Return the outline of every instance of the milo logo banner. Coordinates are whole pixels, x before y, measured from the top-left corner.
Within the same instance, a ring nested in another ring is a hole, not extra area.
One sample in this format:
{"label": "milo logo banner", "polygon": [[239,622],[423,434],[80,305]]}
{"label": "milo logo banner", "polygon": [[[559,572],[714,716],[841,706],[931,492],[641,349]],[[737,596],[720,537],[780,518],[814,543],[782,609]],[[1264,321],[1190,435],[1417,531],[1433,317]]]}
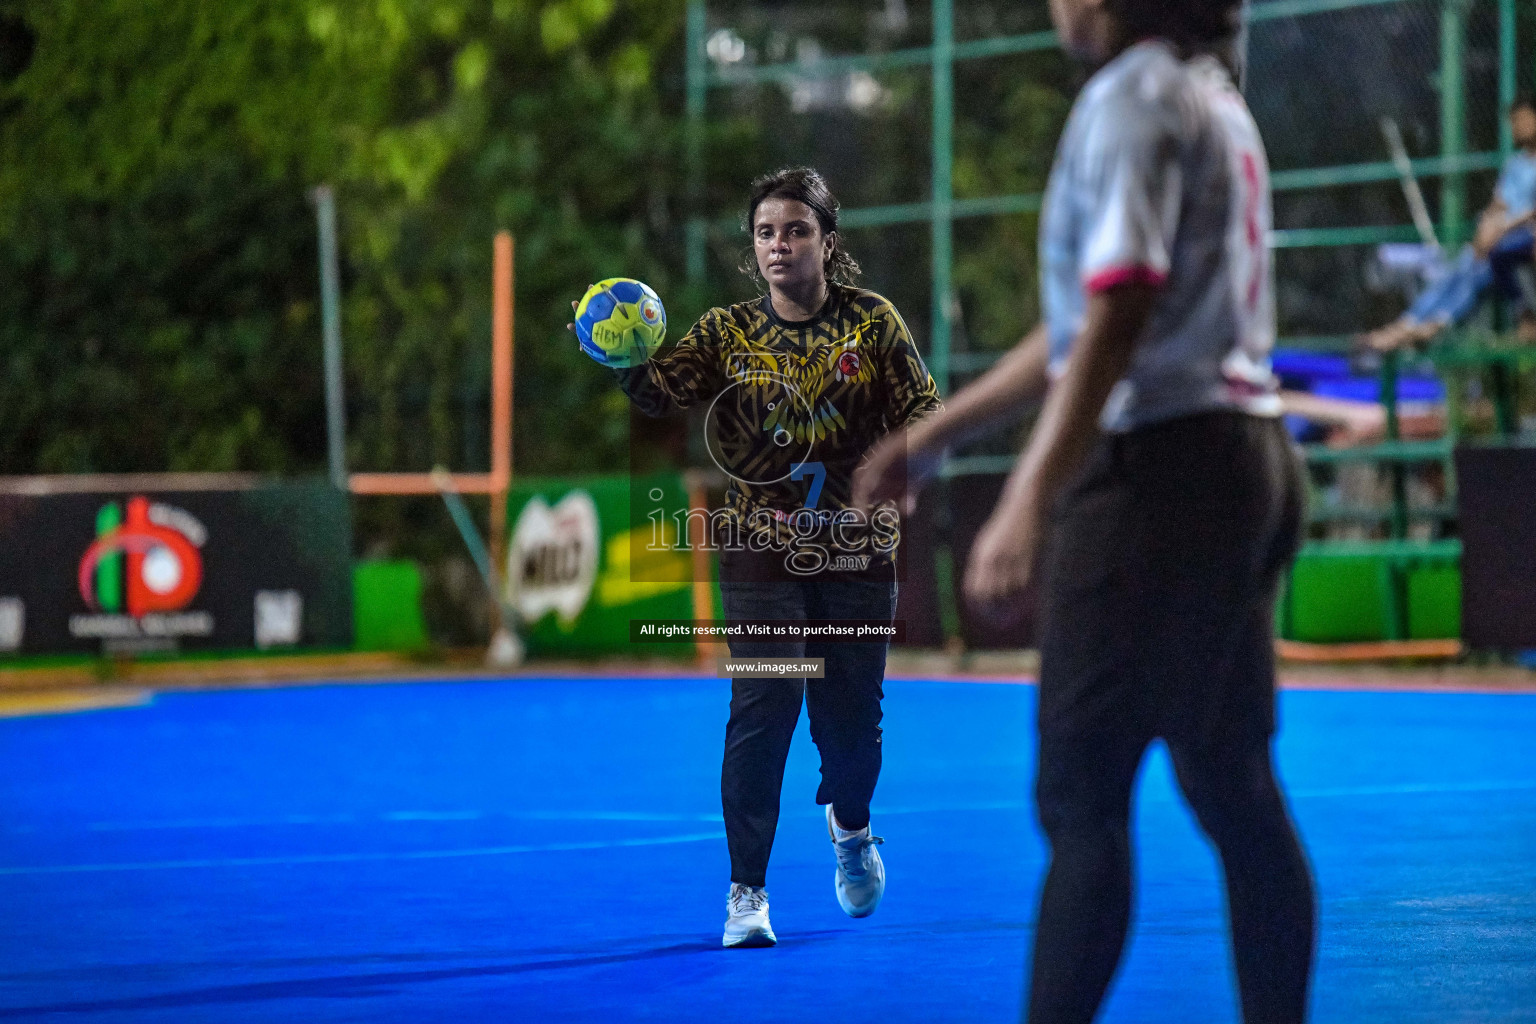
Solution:
{"label": "milo logo banner", "polygon": [[[692,618],[690,555],[673,545],[661,551],[647,551],[644,544],[631,544],[630,489],[642,486],[669,515],[687,511],[687,495],[680,475],[666,472],[635,481],[625,476],[526,480],[514,485],[509,498],[507,559],[504,572],[506,602],[518,612],[520,630],[531,654],[609,653],[629,649],[631,618]],[[634,565],[635,554],[659,564]],[[678,645],[676,653],[692,653],[687,645]],[[650,529],[650,523],[642,517],[638,529]]]}
{"label": "milo logo banner", "polygon": [[350,519],[347,498],[324,484],[284,484],[221,490],[158,491],[150,489],[56,493],[19,493],[0,489],[0,655],[73,651],[111,654],[173,652],[185,649],[273,649],[306,646],[350,646]]}

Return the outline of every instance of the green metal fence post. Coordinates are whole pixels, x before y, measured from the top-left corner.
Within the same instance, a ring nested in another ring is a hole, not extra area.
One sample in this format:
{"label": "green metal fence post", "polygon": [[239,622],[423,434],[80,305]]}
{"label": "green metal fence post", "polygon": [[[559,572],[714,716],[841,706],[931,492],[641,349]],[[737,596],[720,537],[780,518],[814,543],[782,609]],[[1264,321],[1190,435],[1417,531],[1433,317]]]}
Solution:
{"label": "green metal fence post", "polygon": [[953,26],[953,0],[933,0],[932,94],[932,200],[930,218],[932,238],[932,295],[930,369],[942,395],[949,392],[949,360],[951,340],[953,217],[953,69],[954,49]]}
{"label": "green metal fence post", "polygon": [[1386,639],[1392,641],[1402,640],[1408,637],[1406,592],[1408,571],[1393,558],[1382,558],[1380,566],[1383,582],[1382,590],[1386,604],[1385,613]]}
{"label": "green metal fence post", "polygon": [[686,111],[685,142],[686,148],[688,219],[686,227],[686,277],[690,286],[700,286],[705,274],[706,222],[703,209],[702,135],[708,85],[704,60],[704,34],[706,27],[706,12],[703,0],[689,0],[686,18]]}
{"label": "green metal fence post", "polygon": [[1508,112],[1516,97],[1517,89],[1516,43],[1517,39],[1516,0],[1499,0],[1499,92],[1500,156],[1506,159],[1513,151],[1513,142]]}
{"label": "green metal fence post", "polygon": [[[1466,40],[1466,0],[1442,0],[1440,69],[1441,155],[1445,158],[1459,158],[1466,152],[1464,55]],[[1458,248],[1465,238],[1465,174],[1458,169],[1446,175],[1441,186],[1441,235],[1450,249]]]}
{"label": "green metal fence post", "polygon": [[[1385,410],[1385,435],[1388,443],[1400,440],[1400,424],[1397,405],[1397,398],[1400,364],[1400,353],[1394,350],[1386,353],[1383,357],[1379,380],[1379,399]],[[1391,483],[1392,497],[1390,531],[1392,538],[1399,539],[1406,537],[1408,518],[1406,479],[1406,466],[1400,461],[1394,461],[1387,467]]]}
{"label": "green metal fence post", "polygon": [[313,195],[316,206],[320,259],[324,371],[327,423],[328,466],[331,483],[344,493],[348,488],[345,446],[346,442],[343,351],[342,346],[337,232],[334,193],[329,184],[314,188]]}

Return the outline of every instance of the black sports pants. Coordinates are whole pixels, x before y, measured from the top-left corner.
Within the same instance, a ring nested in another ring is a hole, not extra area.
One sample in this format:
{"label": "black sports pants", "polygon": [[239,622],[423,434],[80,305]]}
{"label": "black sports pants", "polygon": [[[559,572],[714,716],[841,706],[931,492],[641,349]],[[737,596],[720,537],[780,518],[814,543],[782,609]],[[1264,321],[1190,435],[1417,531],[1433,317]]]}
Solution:
{"label": "black sports pants", "polygon": [[[733,678],[721,781],[723,812],[734,882],[763,887],[777,824],[785,764],[803,700],[808,710],[811,733],[821,755],[821,780],[816,799],[819,804],[832,803],[840,825],[857,830],[868,823],[869,806],[881,768],[881,705],[888,643],[731,639],[732,658],[824,658],[824,679]],[[892,621],[897,587],[891,580],[843,579],[731,580],[724,565],[721,589],[726,621],[758,619],[778,620],[859,619]]]}
{"label": "black sports pants", "polygon": [[1303,501],[1299,466],[1278,420],[1211,412],[1103,438],[1084,472],[1056,509],[1044,558],[1037,796],[1041,822],[1051,847],[1051,862],[1041,898],[1026,1013],[1030,1024],[1087,1024],[1095,1014],[1121,957],[1131,908],[1130,795],[1139,761],[1154,738],[1166,740],[1185,797],[1221,857],[1245,1024],[1303,1020],[1314,943],[1314,899],[1310,871],[1271,769],[1270,740],[1274,727],[1273,604],[1279,576],[1296,552]]}

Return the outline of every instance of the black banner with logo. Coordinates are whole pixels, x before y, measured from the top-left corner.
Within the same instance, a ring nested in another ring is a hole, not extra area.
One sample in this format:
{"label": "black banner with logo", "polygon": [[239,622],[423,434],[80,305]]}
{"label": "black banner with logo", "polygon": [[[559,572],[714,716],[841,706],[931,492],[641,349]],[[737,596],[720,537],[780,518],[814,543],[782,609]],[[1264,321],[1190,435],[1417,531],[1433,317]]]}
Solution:
{"label": "black banner with logo", "polygon": [[230,490],[130,490],[32,494],[0,492],[0,655],[70,652],[125,654],[201,649],[272,649],[352,645],[351,522],[347,496],[324,483],[285,483]]}

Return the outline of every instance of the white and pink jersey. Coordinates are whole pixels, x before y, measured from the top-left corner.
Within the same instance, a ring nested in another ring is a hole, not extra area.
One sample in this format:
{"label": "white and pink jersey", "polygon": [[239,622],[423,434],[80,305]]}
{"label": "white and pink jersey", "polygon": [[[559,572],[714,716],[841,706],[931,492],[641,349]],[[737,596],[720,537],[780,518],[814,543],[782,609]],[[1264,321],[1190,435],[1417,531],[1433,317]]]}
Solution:
{"label": "white and pink jersey", "polygon": [[1268,360],[1275,336],[1272,270],[1267,244],[1271,223],[1267,162],[1257,127],[1225,68],[1210,56],[1182,61],[1167,43],[1151,39],[1129,48],[1095,74],[1076,100],[1057,150],[1043,207],[1040,230],[1041,278],[1053,376],[1063,372],[1072,343],[1082,329],[1089,294],[1125,282],[1152,282],[1163,287],[1128,370],[1106,403],[1101,425],[1108,431],[1124,431],[1180,416],[1224,408],[1273,417],[1282,411]]}

